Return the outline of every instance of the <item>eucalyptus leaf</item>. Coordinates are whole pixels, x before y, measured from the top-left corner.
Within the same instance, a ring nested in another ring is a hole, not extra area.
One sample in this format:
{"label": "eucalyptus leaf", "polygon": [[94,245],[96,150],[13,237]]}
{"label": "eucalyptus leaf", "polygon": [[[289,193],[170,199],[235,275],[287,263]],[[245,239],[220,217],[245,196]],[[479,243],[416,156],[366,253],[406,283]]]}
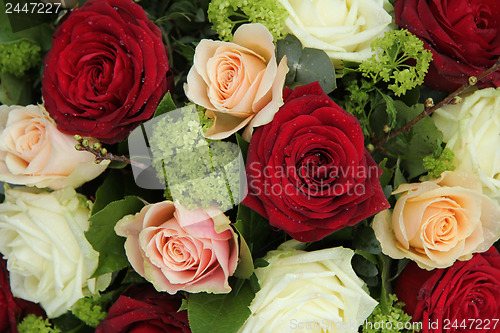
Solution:
{"label": "eucalyptus leaf", "polygon": [[282,57],[286,55],[287,59],[287,63],[289,70],[286,77],[286,85],[291,85],[295,81],[296,73],[296,69],[298,66],[300,58],[302,54],[302,45],[300,41],[292,34],[288,34],[285,38],[277,41],[276,46],[277,54],[277,58],[278,62],[281,61]]}
{"label": "eucalyptus leaf", "polygon": [[96,277],[106,273],[114,272],[128,266],[129,262],[125,254],[124,247],[125,238],[119,236],[115,233],[114,228],[117,222],[124,216],[137,213],[144,205],[143,201],[136,197],[132,196],[128,196],[121,200],[112,202],[95,214],[90,217],[90,228],[85,234],[86,238],[96,251],[100,253],[98,266],[92,277]]}
{"label": "eucalyptus leaf", "polygon": [[367,226],[360,226],[356,231],[353,238],[353,245],[356,250],[361,250],[368,253],[377,255],[381,253],[382,249],[380,243],[375,236],[375,234],[372,228]]}
{"label": "eucalyptus leaf", "polygon": [[296,81],[305,84],[317,81],[321,86],[324,92],[327,94],[333,91],[336,87],[336,83],[335,70],[330,58],[328,56],[323,50],[308,48],[304,48],[298,65],[296,69]]}
{"label": "eucalyptus leaf", "polygon": [[376,264],[368,260],[364,257],[360,255],[355,255],[352,259],[352,266],[356,273],[366,277],[373,277],[377,276],[378,272],[379,272]]}

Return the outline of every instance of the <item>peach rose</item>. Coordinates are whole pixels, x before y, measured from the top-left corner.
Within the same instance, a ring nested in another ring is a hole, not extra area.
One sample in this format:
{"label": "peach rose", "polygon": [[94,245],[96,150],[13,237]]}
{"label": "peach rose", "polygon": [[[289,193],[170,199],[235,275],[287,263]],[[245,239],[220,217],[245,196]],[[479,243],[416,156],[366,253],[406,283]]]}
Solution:
{"label": "peach rose", "polygon": [[229,219],[218,209],[197,210],[189,211],[177,202],[165,201],[145,206],[138,214],[125,216],[115,225],[115,230],[118,235],[126,237],[125,248],[128,259],[132,266],[139,274],[152,283],[158,291],[164,291],[173,294],[180,290],[194,292],[228,293],[231,289],[228,283],[228,277],[234,273],[237,265],[239,248],[236,235],[230,225]]}
{"label": "peach rose", "polygon": [[193,66],[188,74],[187,81],[184,87],[186,95],[191,101],[207,109],[207,116],[214,119],[213,125],[206,133],[206,137],[212,139],[224,139],[247,125],[242,137],[249,141],[254,127],[261,126],[270,122],[279,108],[283,104],[282,93],[286,75],[288,71],[285,56],[277,66],[272,35],[264,25],[256,23],[242,25],[235,31],[233,42],[226,42],[203,39],[196,47]]}
{"label": "peach rose", "polygon": [[83,151],[76,151],[75,146],[76,142],[73,136],[61,133],[42,105],[14,106],[1,105],[0,110],[0,181],[16,184],[57,189],[68,187],[76,188],[84,183],[93,179],[103,172],[110,161],[104,161],[98,164],[94,162],[95,158],[93,154]]}
{"label": "peach rose", "polygon": [[471,258],[473,253],[487,251],[500,236],[500,208],[496,202],[483,194],[479,180],[474,174],[462,172],[444,172],[439,179],[419,183],[403,184],[392,194],[403,194],[397,201],[393,212],[386,210],[376,215],[373,222],[373,228],[385,254],[395,259],[409,258],[414,261],[423,269],[445,268],[450,266],[457,260],[467,260]]}

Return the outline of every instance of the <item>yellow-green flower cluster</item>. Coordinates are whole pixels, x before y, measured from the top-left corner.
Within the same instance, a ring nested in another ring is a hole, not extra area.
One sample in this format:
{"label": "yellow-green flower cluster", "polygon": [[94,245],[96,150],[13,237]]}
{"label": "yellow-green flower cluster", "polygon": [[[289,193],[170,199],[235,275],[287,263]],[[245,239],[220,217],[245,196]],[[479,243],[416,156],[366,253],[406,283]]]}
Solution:
{"label": "yellow-green flower cluster", "polygon": [[28,314],[23,320],[17,327],[19,333],[62,333],[58,328],[53,328],[49,320],[32,314]]}
{"label": "yellow-green flower cluster", "polygon": [[[183,205],[190,208],[217,206],[221,209],[229,209],[239,197],[241,180],[239,176],[242,166],[238,157],[239,149],[235,143],[206,140],[204,136],[202,122],[194,105],[191,105],[176,111],[170,112],[161,117],[153,127],[152,135],[149,140],[152,156],[152,164],[160,181],[165,185],[170,200],[178,200]],[[238,198],[232,196],[237,194]]]}
{"label": "yellow-green flower cluster", "polygon": [[5,74],[10,74],[19,77],[23,76],[25,72],[38,64],[41,60],[41,47],[35,42],[26,39],[22,39],[14,42],[0,44],[0,73]]}
{"label": "yellow-green flower cluster", "polygon": [[214,30],[216,30],[221,40],[228,41],[232,40],[234,27],[242,23],[261,23],[267,27],[275,40],[281,38],[285,25],[285,21],[288,16],[286,9],[277,0],[262,0],[258,1],[240,0],[212,0],[209,5],[208,10],[208,19],[213,25]]}
{"label": "yellow-green flower cluster", "polygon": [[84,297],[79,300],[74,304],[70,310],[74,315],[89,326],[96,328],[106,317],[107,313],[102,310],[102,306],[101,304],[100,297],[92,296]]}
{"label": "yellow-green flower cluster", "polygon": [[382,308],[378,305],[362,326],[362,333],[385,333],[408,332],[417,332],[419,328],[419,325],[414,325],[411,321],[412,317],[404,312],[402,309],[404,302],[397,302],[397,297],[393,294],[389,294],[389,305],[390,305],[388,313],[383,313]]}
{"label": "yellow-green flower cluster", "polygon": [[[392,30],[385,33],[384,37],[374,40],[371,45],[372,50],[376,51],[374,55],[360,64],[359,68],[363,75],[372,79],[374,83],[381,81],[389,83],[388,88],[398,96],[404,95],[409,90],[423,83],[426,74],[432,57],[432,53],[424,48],[423,42],[406,30]],[[413,61],[414,65],[407,63]]]}

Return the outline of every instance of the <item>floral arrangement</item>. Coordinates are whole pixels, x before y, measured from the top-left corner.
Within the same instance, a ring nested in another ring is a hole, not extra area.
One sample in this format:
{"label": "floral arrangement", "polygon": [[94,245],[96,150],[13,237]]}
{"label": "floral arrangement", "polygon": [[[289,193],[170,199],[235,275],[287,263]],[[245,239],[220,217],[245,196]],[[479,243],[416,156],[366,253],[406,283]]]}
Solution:
{"label": "floral arrangement", "polygon": [[278,332],[497,332],[500,328],[500,25],[500,7],[494,1],[388,0],[162,0],[0,1],[0,180],[3,184],[0,207],[0,332],[43,332]]}

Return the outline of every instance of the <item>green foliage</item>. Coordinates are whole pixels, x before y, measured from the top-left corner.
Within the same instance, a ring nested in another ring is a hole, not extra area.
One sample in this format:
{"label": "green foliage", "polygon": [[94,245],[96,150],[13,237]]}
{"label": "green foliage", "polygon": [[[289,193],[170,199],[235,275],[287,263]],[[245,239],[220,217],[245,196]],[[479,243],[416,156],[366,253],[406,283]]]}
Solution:
{"label": "green foliage", "polygon": [[160,116],[168,112],[176,109],[177,108],[174,102],[170,93],[171,92],[167,92],[158,105],[152,118]]}
{"label": "green foliage", "polygon": [[62,331],[57,328],[53,328],[49,320],[32,314],[28,314],[20,324],[19,322],[17,329],[19,333],[59,333]]}
{"label": "green foliage", "polygon": [[445,171],[452,171],[456,168],[453,164],[454,158],[454,154],[449,148],[444,148],[442,152],[439,154],[434,153],[430,155],[424,157],[423,162],[423,166],[428,171],[428,175],[430,179],[437,178]]}
{"label": "green foliage", "polygon": [[129,196],[124,199],[112,202],[95,214],[90,217],[90,228],[85,234],[86,238],[96,251],[100,253],[98,266],[92,277],[96,277],[103,274],[116,271],[128,266],[129,263],[124,250],[124,243],[125,239],[117,235],[114,230],[116,223],[124,216],[137,213],[145,204],[138,198],[133,196]]}
{"label": "green foliage", "polygon": [[[381,81],[389,83],[388,88],[395,93],[396,96],[401,96],[411,89],[422,84],[429,67],[429,64],[432,59],[432,53],[424,49],[423,42],[406,30],[392,30],[385,33],[384,37],[378,38],[372,42],[371,46],[373,51],[377,51],[374,55],[360,64],[359,69],[363,74],[364,77],[371,78],[374,84]],[[414,65],[408,64],[414,61]]]}
{"label": "green foliage", "polygon": [[[384,146],[390,156],[401,158],[400,168],[405,171],[405,175],[410,179],[418,176],[426,172],[423,163],[423,158],[428,155],[435,154],[439,155],[443,149],[441,147],[443,136],[442,132],[438,130],[433,121],[430,117],[425,117],[414,125],[408,132],[402,133],[387,142]],[[403,127],[405,125],[421,113],[424,109],[424,104],[416,104],[410,107],[401,101],[395,99],[394,104],[396,110],[397,116],[395,128]]]}
{"label": "green foliage", "polygon": [[18,77],[22,77],[26,71],[36,66],[41,60],[41,46],[30,40],[24,39],[13,42],[0,44],[0,72],[3,74],[10,74]]}
{"label": "green foliage", "polygon": [[253,299],[256,291],[252,287],[250,280],[236,280],[244,282],[238,286],[233,286],[233,290],[228,294],[213,294],[203,293],[189,294],[188,299],[188,315],[191,331],[194,333],[203,333],[207,332],[216,333],[228,333],[237,332],[251,313],[248,307]]}
{"label": "green foliage", "polygon": [[302,44],[295,36],[288,34],[284,39],[277,41],[277,59],[280,60],[286,54],[289,71],[286,77],[286,85],[291,86],[302,85],[318,81],[324,92],[328,94],[336,88],[336,77],[334,67],[329,57],[323,50],[308,48],[302,48]]}
{"label": "green foliage", "polygon": [[84,297],[79,300],[72,306],[70,310],[75,316],[86,324],[91,327],[96,327],[105,319],[107,314],[102,308],[101,300],[100,296],[96,295]]}
{"label": "green foliage", "polygon": [[242,0],[212,0],[209,5],[208,10],[208,19],[213,24],[213,28],[217,31],[221,40],[232,41],[233,31],[236,25],[249,22],[256,23],[260,23],[266,26],[276,40],[282,37],[282,33],[284,29],[284,22],[288,16],[288,12],[278,1],[272,0],[262,0],[258,1]]}
{"label": "green foliage", "polygon": [[212,118],[208,118],[206,115],[206,109],[201,106],[197,105],[196,104],[196,108],[198,116],[199,117],[203,133],[207,133],[206,132],[212,125],[214,121],[214,119]]}
{"label": "green foliage", "polygon": [[397,302],[397,297],[393,294],[389,294],[389,312],[384,312],[379,304],[365,322],[362,327],[362,333],[382,333],[405,332],[415,332],[419,330],[410,331],[404,328],[416,328],[418,327],[411,322],[411,316],[407,314],[402,310],[404,303],[402,302]]}
{"label": "green foliage", "polygon": [[[241,236],[245,239],[254,258],[259,258],[264,256],[267,252],[275,247],[285,239],[276,236],[280,235],[275,231],[273,231],[267,219],[266,219],[253,210],[241,204],[239,204],[238,209],[235,226]],[[272,241],[278,241],[273,244]]]}

